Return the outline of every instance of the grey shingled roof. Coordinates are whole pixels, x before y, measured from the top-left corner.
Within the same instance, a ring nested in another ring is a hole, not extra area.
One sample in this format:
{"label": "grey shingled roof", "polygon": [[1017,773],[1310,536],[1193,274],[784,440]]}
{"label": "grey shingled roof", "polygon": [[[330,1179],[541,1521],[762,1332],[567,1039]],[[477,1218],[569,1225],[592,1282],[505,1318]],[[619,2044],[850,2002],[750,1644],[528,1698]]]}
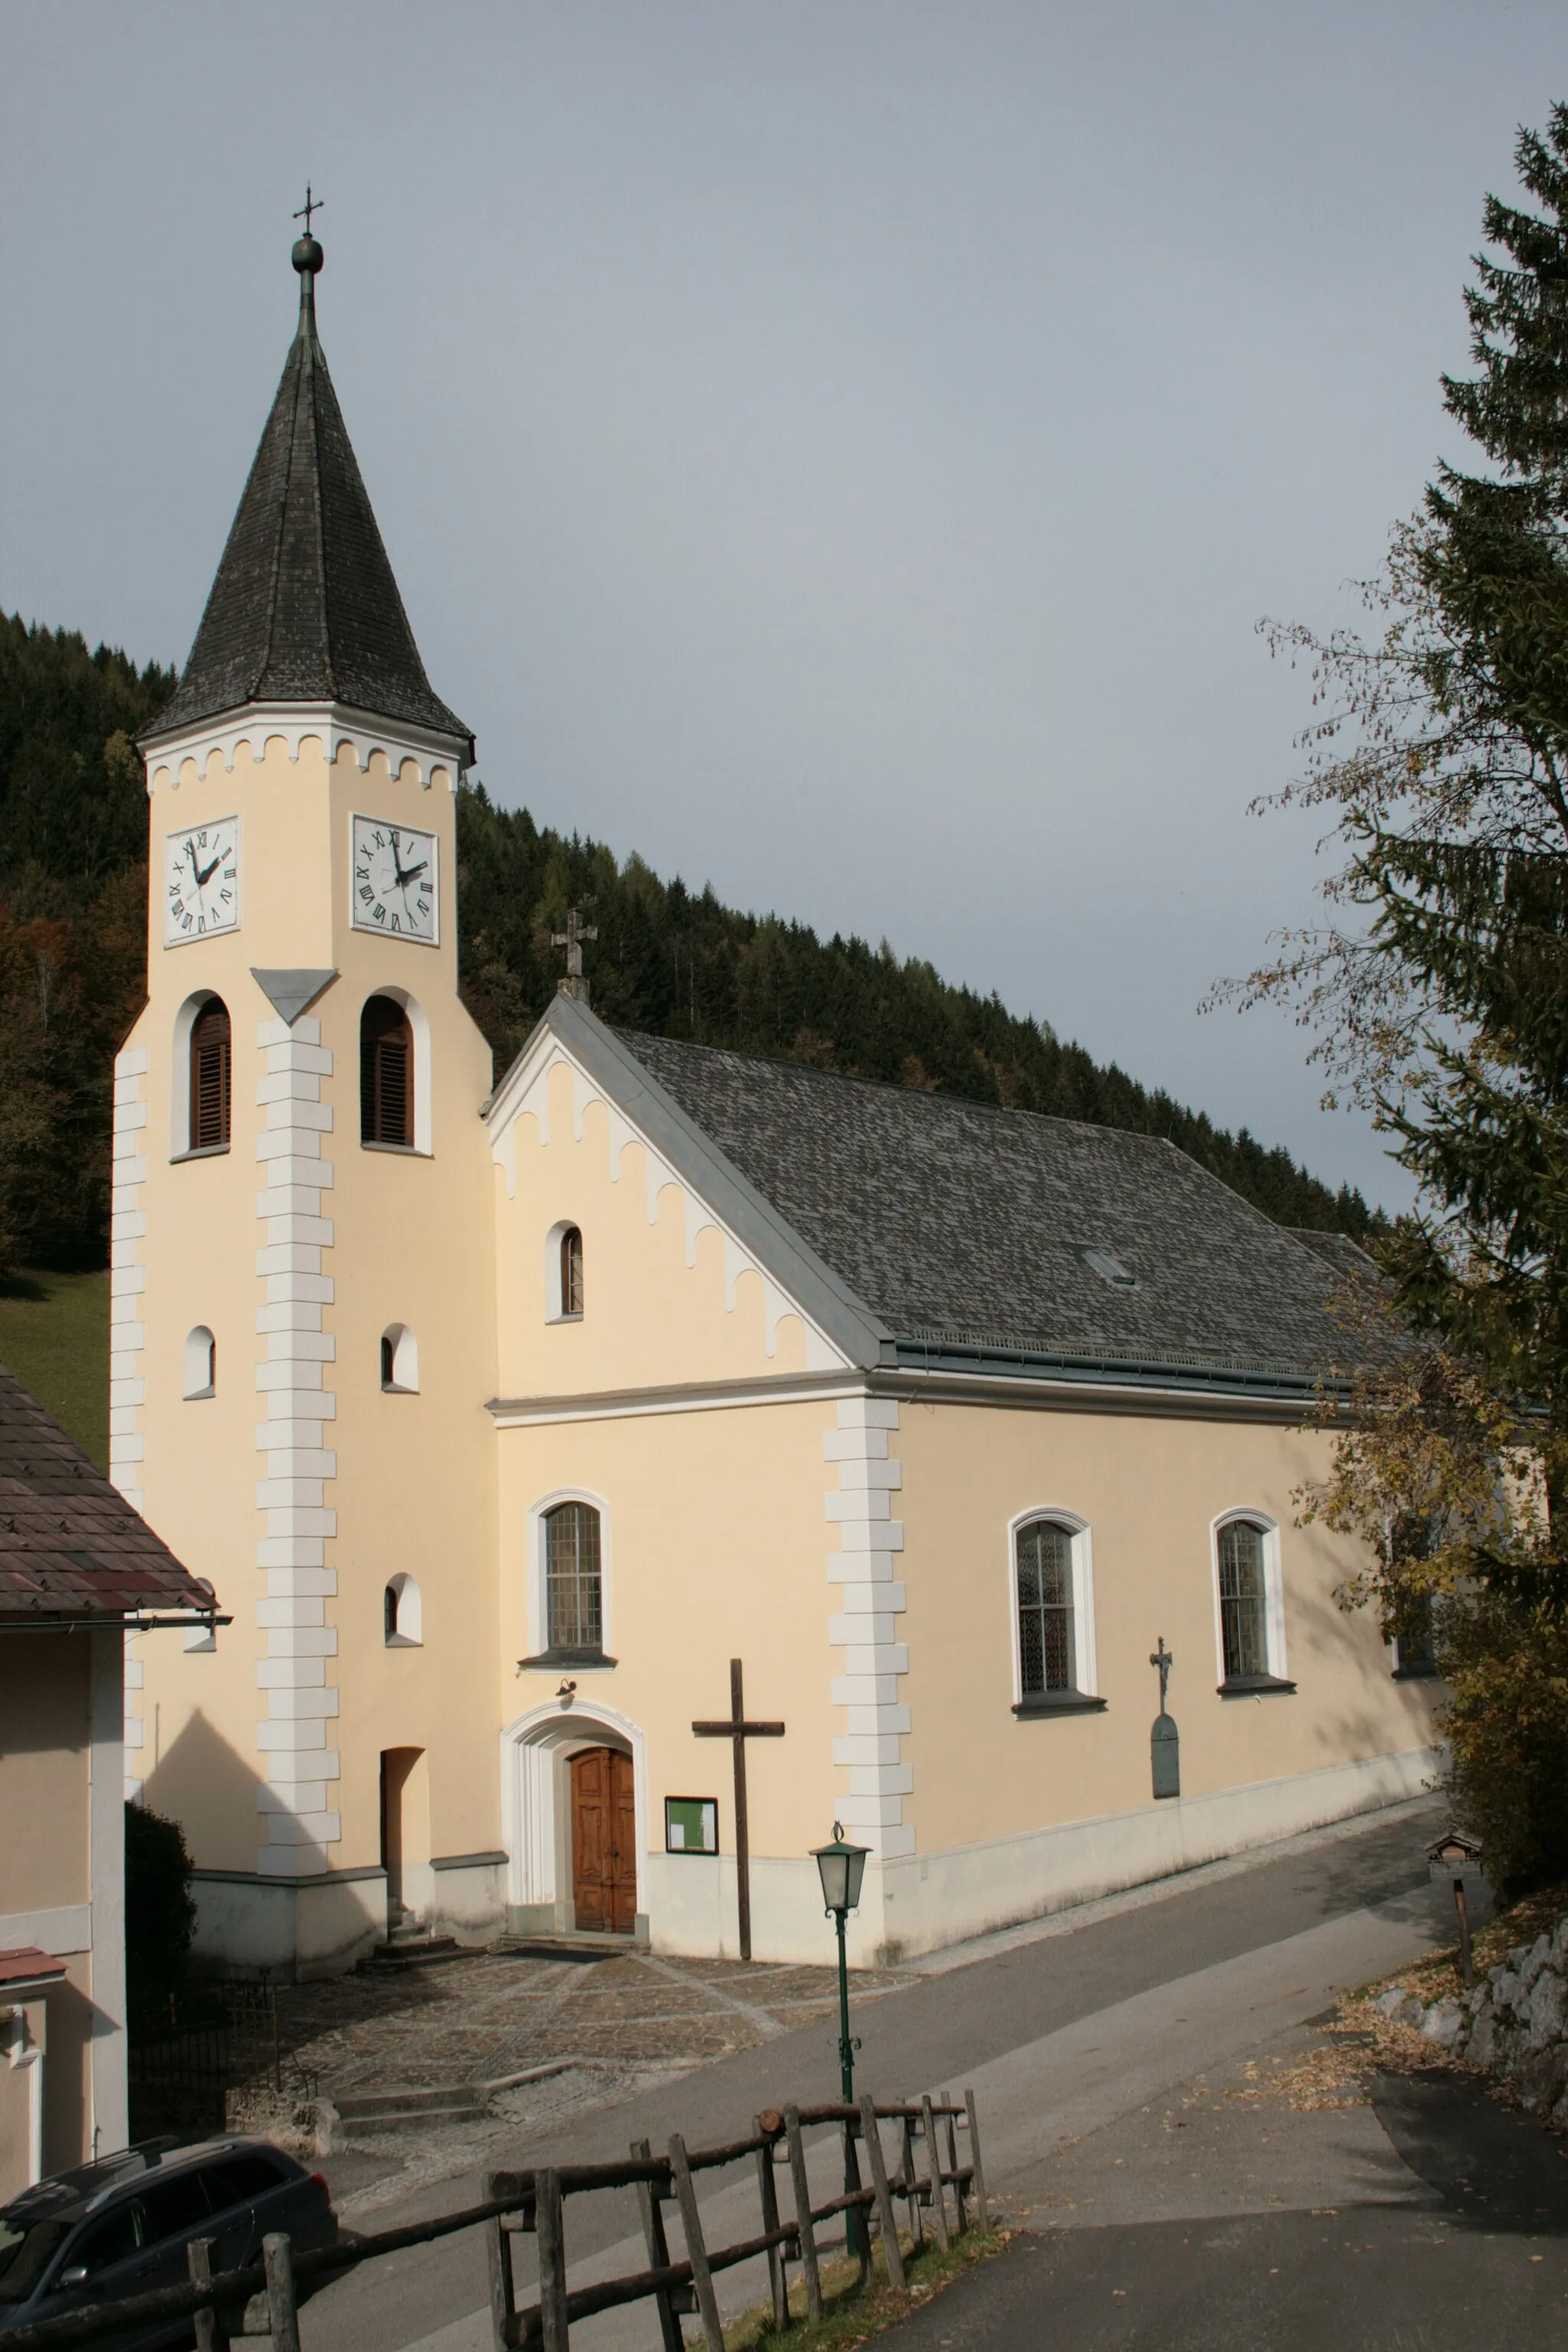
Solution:
{"label": "grey shingled roof", "polygon": [[471,732],[429,686],[342,418],[316,329],[312,274],[302,270],[299,328],[176,694],[140,736],[144,743],[249,702],[335,702],[461,739],[472,758]]}
{"label": "grey shingled roof", "polygon": [[[1168,1141],[647,1035],[624,1034],[623,1043],[664,1090],[910,1352],[1016,1353],[1061,1360],[1263,1370],[1307,1378],[1347,1359],[1351,1342],[1331,1307],[1346,1263],[1302,1245]],[[1084,1260],[1086,1247],[1108,1251],[1136,1281],[1136,1288],[1116,1288]]]}
{"label": "grey shingled roof", "polygon": [[211,1590],[195,1579],[9,1370],[0,1365],[0,1628],[18,1619],[117,1620],[134,1613],[210,1612],[216,1606]]}

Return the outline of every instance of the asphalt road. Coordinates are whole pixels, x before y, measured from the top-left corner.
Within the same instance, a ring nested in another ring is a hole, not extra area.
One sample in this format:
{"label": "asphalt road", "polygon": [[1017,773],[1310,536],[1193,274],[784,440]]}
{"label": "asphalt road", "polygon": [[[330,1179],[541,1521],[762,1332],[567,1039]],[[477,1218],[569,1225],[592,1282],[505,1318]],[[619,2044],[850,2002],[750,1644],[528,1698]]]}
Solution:
{"label": "asphalt road", "polygon": [[1034,2352],[1042,2343],[1085,2352],[1555,2352],[1568,2336],[1568,2149],[1530,2117],[1500,2108],[1471,2083],[1441,2074],[1386,2080],[1373,2104],[1378,2122],[1413,2179],[1410,2200],[1358,2203],[1341,2208],[1063,2228],[1016,2236],[1005,2253],[975,2270],[880,2340],[887,2352]]}
{"label": "asphalt road", "polygon": [[[1426,1813],[1403,1810],[1394,1820],[1219,1877],[1170,1889],[1157,1900],[1003,1951],[884,1996],[862,2014],[858,2083],[881,2098],[898,2098],[943,2082],[956,2086],[1021,2049],[1137,1998],[1426,1886],[1422,1848],[1434,1831]],[[678,2129],[691,2145],[730,2138],[761,2108],[837,2097],[836,2032],[818,2023],[759,2045],[661,2089],[576,2120],[566,2137],[521,2145],[507,2158],[519,2166],[616,2158],[644,2136],[659,2147]],[[479,2235],[473,2233],[366,2266],[314,2299],[303,2315],[302,2336],[308,2352],[384,2352],[416,2344],[478,2311],[487,2297]],[[572,2200],[569,2245],[573,2257],[591,2256],[635,2232],[637,2221],[628,2195]],[[457,2180],[375,2214],[378,2228],[478,2200],[479,2181]],[[1072,2263],[1087,2258],[1053,2249],[1049,2258]],[[1012,2255],[998,2274],[1014,2275]]]}

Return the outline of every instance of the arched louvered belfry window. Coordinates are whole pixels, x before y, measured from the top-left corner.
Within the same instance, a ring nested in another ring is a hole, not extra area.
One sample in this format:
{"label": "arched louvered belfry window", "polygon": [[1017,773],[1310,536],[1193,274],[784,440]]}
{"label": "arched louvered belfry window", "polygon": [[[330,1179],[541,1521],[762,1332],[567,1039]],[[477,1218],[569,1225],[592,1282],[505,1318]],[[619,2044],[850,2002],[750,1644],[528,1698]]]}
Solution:
{"label": "arched louvered belfry window", "polygon": [[362,1142],[411,1148],[414,1142],[414,1048],[411,1024],[405,1009],[390,997],[374,994],[364,1004],[361,1024],[361,1080]]}
{"label": "arched louvered belfry window", "polygon": [[203,1005],[193,1023],[190,1037],[190,1150],[195,1150],[226,1147],[230,1139],[231,1057],[231,1026],[228,1010],[221,999],[211,996]]}

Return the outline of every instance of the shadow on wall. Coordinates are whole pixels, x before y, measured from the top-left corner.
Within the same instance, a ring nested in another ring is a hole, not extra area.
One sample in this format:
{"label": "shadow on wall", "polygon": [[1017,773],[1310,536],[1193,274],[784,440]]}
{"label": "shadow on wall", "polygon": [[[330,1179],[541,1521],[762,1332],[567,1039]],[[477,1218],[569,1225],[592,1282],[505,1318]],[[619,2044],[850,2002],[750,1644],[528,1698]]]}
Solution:
{"label": "shadow on wall", "polygon": [[109,2026],[86,1993],[68,1979],[50,1989],[47,1998],[45,2070],[43,2162],[45,2175],[78,2162],[84,2146],[90,2108],[89,2045],[95,2031],[108,2031]]}
{"label": "shadow on wall", "polygon": [[[195,1868],[256,1873],[258,1848],[267,1842],[270,1797],[254,1762],[239,1755],[198,1708],[160,1758],[144,1782],[143,1800],[152,1810],[180,1822]],[[293,1848],[296,1870],[309,1874],[329,1867],[329,1856],[320,1844],[307,1839]]]}

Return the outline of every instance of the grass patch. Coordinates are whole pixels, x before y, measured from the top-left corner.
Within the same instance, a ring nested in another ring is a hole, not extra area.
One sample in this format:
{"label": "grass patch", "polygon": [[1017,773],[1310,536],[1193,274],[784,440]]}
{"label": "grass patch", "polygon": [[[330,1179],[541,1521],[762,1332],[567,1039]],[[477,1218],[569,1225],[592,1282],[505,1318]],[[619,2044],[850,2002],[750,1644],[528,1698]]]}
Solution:
{"label": "grass patch", "polygon": [[109,1275],[37,1272],[0,1280],[0,1360],[61,1424],[100,1469],[107,1473],[109,1426]]}
{"label": "grass patch", "polygon": [[851,2352],[871,2336],[906,2318],[976,2264],[1001,2252],[1009,2242],[1009,2231],[970,2230],[943,2254],[931,2239],[916,2253],[910,2240],[900,2233],[908,2291],[899,2294],[889,2285],[879,2242],[873,2249],[871,2278],[861,2287],[858,2263],[847,2257],[818,2262],[826,2315],[819,2324],[806,2321],[805,2280],[797,2278],[791,2284],[789,2303],[794,2324],[785,2336],[774,2327],[771,2305],[742,2315],[723,2330],[726,2352],[756,2352],[763,2346],[788,2346],[792,2352]]}

